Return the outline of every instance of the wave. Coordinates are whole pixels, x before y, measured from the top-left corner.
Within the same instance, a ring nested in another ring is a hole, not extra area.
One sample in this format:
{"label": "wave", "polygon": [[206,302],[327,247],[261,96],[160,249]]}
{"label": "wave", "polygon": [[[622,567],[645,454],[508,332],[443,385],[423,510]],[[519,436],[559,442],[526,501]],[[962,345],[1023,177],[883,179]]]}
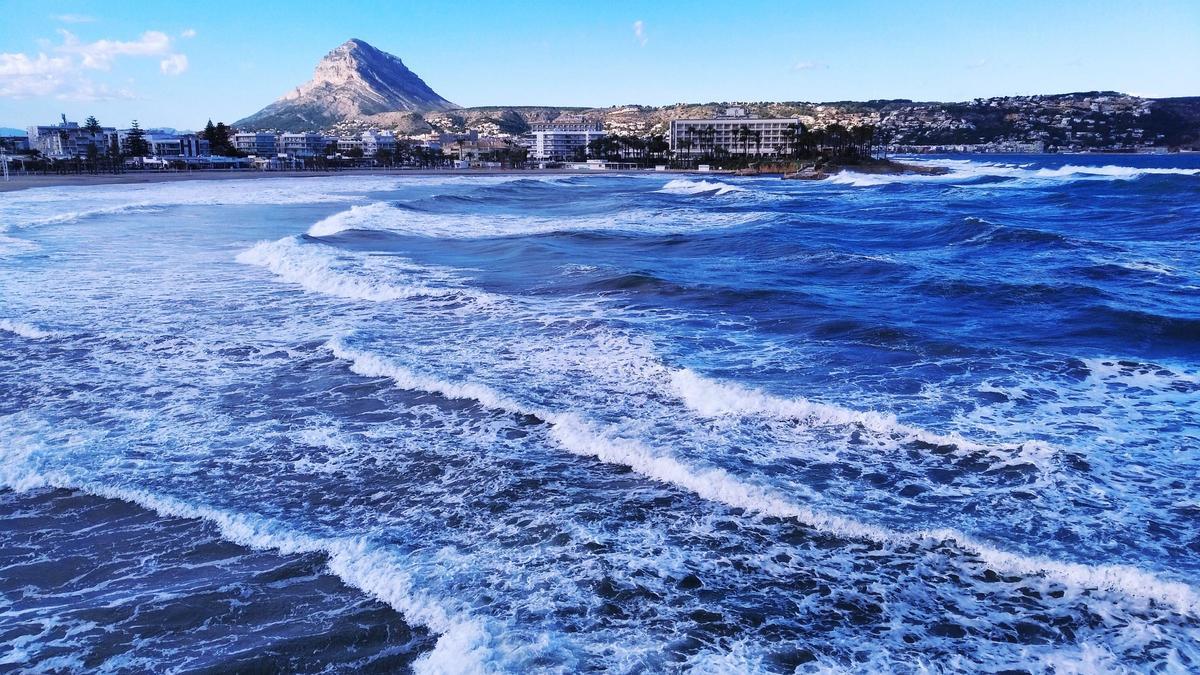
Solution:
{"label": "wave", "polygon": [[111,215],[116,215],[130,213],[149,213],[161,210],[162,205],[153,204],[148,202],[138,202],[71,211],[61,212],[43,216],[30,216],[13,220],[10,224],[20,228],[72,223],[87,219]]}
{"label": "wave", "polygon": [[[567,452],[628,468],[642,476],[689,491],[701,498],[763,515],[793,519],[817,531],[838,537],[890,546],[952,544],[967,555],[976,557],[996,572],[1053,578],[1083,589],[1099,589],[1166,604],[1180,611],[1200,616],[1200,594],[1185,583],[1162,579],[1155,575],[1127,565],[1091,565],[1056,561],[1048,558],[1008,552],[949,528],[900,532],[841,516],[817,511],[791,501],[785,493],[744,480],[719,467],[696,467],[633,440],[621,438],[575,415],[526,406],[480,383],[448,381],[415,372],[371,353],[348,347],[337,338],[326,343],[334,357],[349,362],[351,371],[367,377],[387,377],[399,388],[438,394],[450,399],[473,400],[487,407],[518,415],[531,416],[548,424],[549,436]],[[783,414],[793,414],[793,407],[739,393],[735,396],[727,396],[709,410],[781,407]],[[812,409],[802,404],[795,406],[808,415]],[[868,423],[880,423],[867,415]],[[831,414],[818,407],[819,414]]]}
{"label": "wave", "polygon": [[672,179],[656,192],[671,194],[686,195],[698,195],[703,194],[724,195],[737,192],[748,192],[745,188],[718,181],[679,179]]}
{"label": "wave", "polygon": [[446,269],[420,266],[410,261],[393,256],[374,258],[374,268],[365,265],[362,259],[317,242],[304,243],[297,235],[274,241],[262,241],[237,255],[236,260],[241,263],[265,268],[287,282],[297,284],[312,292],[344,298],[377,302],[424,298],[444,299],[488,303],[495,299],[490,294],[463,286],[463,281]]}
{"label": "wave", "polygon": [[408,205],[376,202],[370,204],[353,206],[349,209],[332,215],[310,226],[306,234],[313,237],[329,237],[352,231],[378,231],[423,237],[465,239],[519,236],[571,232],[622,232],[656,234],[683,233],[743,225],[759,220],[768,214],[756,212],[724,213],[679,209],[661,209],[617,210],[613,213],[587,216],[536,216],[509,214],[447,213],[433,213],[412,208]]}
{"label": "wave", "polygon": [[908,158],[903,161],[915,164],[947,168],[950,172],[942,175],[904,174],[874,174],[858,173],[851,170],[843,171],[827,179],[828,183],[860,187],[870,187],[902,183],[942,183],[965,187],[1018,187],[1091,180],[1134,180],[1149,176],[1200,176],[1200,169],[1143,167],[1108,165],[1103,166],[1067,165],[1055,168],[1032,169],[1025,165],[969,160],[919,159]]}
{"label": "wave", "polygon": [[79,490],[92,495],[139,505],[162,516],[205,521],[215,526],[223,539],[252,549],[277,551],[285,555],[317,553],[327,556],[327,569],[348,584],[391,606],[411,624],[426,627],[440,636],[433,650],[416,661],[413,668],[420,673],[444,673],[451,664],[454,672],[486,672],[489,664],[497,660],[501,641],[481,620],[448,608],[444,603],[419,591],[411,577],[404,572],[405,564],[363,538],[324,538],[297,532],[272,519],[199,505],[137,488],[117,487],[76,479],[62,471],[39,471],[25,465],[31,448],[13,448],[13,439],[6,439],[0,450],[6,460],[0,467],[0,485],[19,491],[47,488]]}
{"label": "wave", "polygon": [[45,330],[28,323],[6,319],[0,319],[0,330],[30,339],[43,339],[61,337],[61,333]]}

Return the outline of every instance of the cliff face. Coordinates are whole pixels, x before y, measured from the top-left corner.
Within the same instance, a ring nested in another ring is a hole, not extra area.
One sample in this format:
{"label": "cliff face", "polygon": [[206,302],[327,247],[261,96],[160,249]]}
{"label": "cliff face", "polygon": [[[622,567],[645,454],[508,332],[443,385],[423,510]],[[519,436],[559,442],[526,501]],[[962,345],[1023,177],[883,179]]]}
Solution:
{"label": "cliff face", "polygon": [[274,129],[286,131],[298,131],[324,128],[338,122],[386,112],[426,112],[454,109],[455,105],[440,96],[396,57],[357,39],[351,39],[329,53],[318,63],[312,79],[260,111],[234,123],[240,129]]}

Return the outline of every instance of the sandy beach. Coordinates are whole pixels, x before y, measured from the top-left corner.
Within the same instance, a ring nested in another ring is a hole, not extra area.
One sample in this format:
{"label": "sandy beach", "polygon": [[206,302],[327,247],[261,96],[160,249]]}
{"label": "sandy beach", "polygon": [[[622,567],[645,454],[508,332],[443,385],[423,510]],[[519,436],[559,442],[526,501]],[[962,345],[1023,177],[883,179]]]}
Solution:
{"label": "sandy beach", "polygon": [[[45,187],[102,185],[117,184],[140,184],[181,181],[208,180],[231,180],[273,178],[311,178],[337,176],[370,176],[393,175],[397,176],[446,175],[563,175],[568,174],[591,175],[599,173],[618,173],[563,169],[396,169],[345,170],[337,171],[282,171],[236,170],[162,171],[130,172],[119,174],[37,174],[11,175],[8,181],[0,181],[0,192],[6,192]],[[692,173],[692,171],[673,170],[665,173]]]}

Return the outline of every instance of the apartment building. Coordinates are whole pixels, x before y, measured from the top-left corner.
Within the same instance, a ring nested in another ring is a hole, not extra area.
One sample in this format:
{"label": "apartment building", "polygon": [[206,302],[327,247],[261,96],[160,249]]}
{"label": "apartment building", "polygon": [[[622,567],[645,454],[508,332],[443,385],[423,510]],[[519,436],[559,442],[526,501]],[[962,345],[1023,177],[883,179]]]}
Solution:
{"label": "apartment building", "polygon": [[295,158],[307,158],[323,156],[326,154],[326,147],[331,142],[336,142],[336,139],[331,139],[321,134],[305,132],[301,133],[284,133],[279,138],[279,152]]}
{"label": "apartment building", "polygon": [[529,149],[531,159],[546,161],[566,161],[576,159],[580,154],[587,156],[587,147],[589,143],[606,135],[601,122],[590,122],[580,117],[576,118],[563,116],[552,122],[533,123],[524,140]]}
{"label": "apartment building", "polygon": [[91,131],[75,122],[68,122],[64,115],[61,124],[32,126],[27,129],[29,148],[38,150],[43,156],[56,159],[77,158],[86,158],[89,146],[94,145],[100,154],[103,154],[111,142],[111,138],[117,131],[112,127],[102,127],[97,131]]}
{"label": "apartment building", "polygon": [[[680,119],[671,121],[668,139],[673,152],[683,156],[698,156],[711,153],[719,148],[732,154],[769,155],[786,152],[789,141],[786,132],[790,129],[794,130],[802,127],[801,118],[757,118],[747,117],[741,108],[726,109],[725,114],[708,119]],[[747,138],[743,129],[756,135]]]}
{"label": "apartment building", "polygon": [[376,157],[381,149],[394,153],[397,145],[394,135],[390,132],[366,131],[361,134],[361,140],[364,156],[369,157]]}
{"label": "apartment building", "polygon": [[234,148],[240,152],[258,157],[273,157],[280,152],[279,136],[272,133],[251,132],[235,133],[232,139]]}

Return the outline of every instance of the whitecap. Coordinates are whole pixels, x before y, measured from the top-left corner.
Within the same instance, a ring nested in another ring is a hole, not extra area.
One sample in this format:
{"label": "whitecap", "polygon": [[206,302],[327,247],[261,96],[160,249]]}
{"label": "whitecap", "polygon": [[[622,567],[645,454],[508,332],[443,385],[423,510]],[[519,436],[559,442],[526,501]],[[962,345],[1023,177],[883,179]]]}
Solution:
{"label": "whitecap", "polygon": [[25,338],[38,340],[50,338],[61,337],[62,334],[54,331],[45,330],[29,323],[7,319],[0,319],[0,331],[8,332]]}
{"label": "whitecap", "polygon": [[723,195],[736,192],[747,192],[745,188],[718,181],[679,179],[672,179],[656,192],[683,195],[695,195],[711,193],[717,195]]}
{"label": "whitecap", "polygon": [[474,400],[485,406],[516,414],[531,415],[550,425],[549,434],[565,451],[628,467],[646,478],[682,488],[704,499],[764,515],[794,519],[814,529],[841,537],[890,545],[950,542],[999,572],[1050,577],[1084,589],[1095,588],[1164,603],[1182,612],[1200,613],[1200,595],[1186,583],[1166,580],[1128,565],[1090,565],[1057,561],[1048,558],[1008,552],[949,528],[901,532],[838,515],[821,512],[795,503],[778,490],[747,481],[720,467],[696,467],[635,440],[621,438],[574,414],[524,406],[484,384],[450,381],[412,371],[372,353],[347,347],[341,339],[333,339],[327,345],[335,357],[349,362],[352,371],[363,376],[390,378],[399,388],[436,393],[452,399]]}
{"label": "whitecap", "polygon": [[292,236],[275,241],[262,241],[236,255],[236,260],[241,263],[266,268],[285,282],[296,284],[311,292],[350,299],[377,302],[424,298],[434,298],[487,303],[495,299],[488,294],[465,286],[465,281],[446,268],[428,267],[394,256],[368,258],[341,251],[323,244],[302,241],[299,237]]}

